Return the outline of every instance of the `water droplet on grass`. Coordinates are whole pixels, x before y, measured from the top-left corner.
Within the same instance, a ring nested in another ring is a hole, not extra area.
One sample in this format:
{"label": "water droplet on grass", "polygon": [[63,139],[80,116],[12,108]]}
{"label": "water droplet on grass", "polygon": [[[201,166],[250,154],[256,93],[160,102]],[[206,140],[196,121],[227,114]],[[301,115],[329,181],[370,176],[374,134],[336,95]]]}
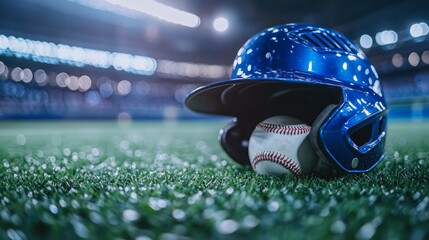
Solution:
{"label": "water droplet on grass", "polygon": [[[77,207],[78,209],[80,205],[79,204],[76,200],[72,200],[71,204],[73,208],[77,209]],[[71,189],[70,192],[72,192]]]}
{"label": "water droplet on grass", "polygon": [[322,209],[320,213],[320,216],[323,217],[327,217],[329,215],[330,211],[328,207],[327,207],[323,209]]}
{"label": "water droplet on grass", "polygon": [[229,187],[226,191],[227,194],[229,195],[233,193],[234,191],[235,190],[231,187]]}
{"label": "water droplet on grass", "polygon": [[399,155],[400,156],[398,151],[395,151],[393,155],[396,160],[399,159]]}
{"label": "water droplet on grass", "polygon": [[125,222],[129,222],[137,220],[139,217],[139,213],[136,211],[131,209],[127,209],[123,211],[122,216],[122,217]]}
{"label": "water droplet on grass", "polygon": [[418,190],[417,192],[413,194],[413,200],[416,200],[420,198],[421,194]]}
{"label": "water droplet on grass", "polygon": [[12,240],[22,240],[27,239],[24,233],[18,230],[16,230],[9,228],[6,232],[8,237]]}
{"label": "water droplet on grass", "polygon": [[242,222],[242,226],[245,228],[253,228],[257,226],[260,222],[257,218],[252,215],[248,215],[245,217],[244,218]]}
{"label": "water droplet on grass", "polygon": [[66,156],[70,156],[71,152],[72,151],[68,148],[64,148],[63,150],[63,154]]}
{"label": "water droplet on grass", "polygon": [[184,195],[186,194],[182,193],[175,192],[174,194],[176,198],[182,198],[186,196]]}
{"label": "water droplet on grass", "polygon": [[149,205],[153,210],[157,211],[163,208],[167,207],[168,203],[167,201],[163,199],[153,198],[149,198]]}
{"label": "water droplet on grass", "polygon": [[424,211],[425,210],[427,206],[429,201],[429,197],[426,196],[421,202],[417,205],[416,210],[420,212],[420,211]]}
{"label": "water droplet on grass", "polygon": [[89,234],[89,230],[88,229],[85,225],[80,222],[76,221],[73,221],[75,222],[71,224],[73,225],[76,235],[77,235],[82,238],[88,238]]}
{"label": "water droplet on grass", "polygon": [[133,191],[130,195],[130,200],[133,202],[137,202],[138,195],[134,192]]}
{"label": "water droplet on grass", "polygon": [[255,209],[259,208],[258,207],[255,202],[251,197],[246,197],[245,201],[245,205],[250,208],[255,210]]}
{"label": "water droplet on grass", "polygon": [[97,148],[92,148],[91,150],[91,154],[96,157],[99,156],[100,152],[101,151]]}
{"label": "water droplet on grass", "polygon": [[369,204],[371,205],[375,203],[377,199],[377,196],[373,195],[369,196]]}
{"label": "water droplet on grass", "polygon": [[49,208],[51,212],[51,213],[56,214],[58,213],[58,209],[56,205],[52,204],[49,206]]}
{"label": "water droplet on grass", "polygon": [[174,218],[179,221],[181,221],[185,219],[186,215],[186,214],[183,210],[179,209],[174,209],[176,210],[173,210],[172,214],[173,218]]}
{"label": "water droplet on grass", "polygon": [[210,197],[208,198],[206,198],[205,202],[207,206],[212,206],[214,203],[214,199]]}
{"label": "water droplet on grass", "polygon": [[90,212],[89,215],[90,220],[94,223],[96,224],[100,224],[103,223],[103,217],[99,214],[95,212]]}
{"label": "water droplet on grass", "polygon": [[65,207],[67,206],[67,202],[63,199],[60,199],[59,201],[59,205],[64,208]]}
{"label": "water droplet on grass", "polygon": [[238,229],[239,225],[236,221],[231,219],[226,219],[228,220],[223,220],[217,227],[218,232],[222,234],[229,234],[233,233]]}
{"label": "water droplet on grass", "polygon": [[272,212],[276,212],[279,209],[280,205],[277,201],[271,201],[268,205],[267,207],[268,211]]}
{"label": "water droplet on grass", "polygon": [[346,228],[346,226],[344,222],[340,220],[338,220],[332,224],[331,227],[331,231],[334,233],[341,234],[345,232]]}
{"label": "water droplet on grass", "polygon": [[369,239],[373,237],[376,231],[376,225],[371,222],[369,223],[367,223],[362,226],[356,235],[358,239]]}

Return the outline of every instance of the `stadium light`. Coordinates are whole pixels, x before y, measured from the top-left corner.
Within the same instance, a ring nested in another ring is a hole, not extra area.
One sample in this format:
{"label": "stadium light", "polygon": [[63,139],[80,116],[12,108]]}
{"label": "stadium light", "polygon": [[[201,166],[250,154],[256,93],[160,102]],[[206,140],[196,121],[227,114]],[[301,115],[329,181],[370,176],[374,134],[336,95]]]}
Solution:
{"label": "stadium light", "polygon": [[0,55],[17,57],[39,62],[51,64],[65,64],[78,67],[91,66],[99,68],[107,68],[112,67],[119,71],[123,71],[141,75],[153,75],[157,66],[156,60],[152,58],[144,56],[133,55],[122,53],[111,52],[66,45],[62,44],[56,44],[49,42],[34,41],[29,39],[24,39],[19,37],[0,35]]}
{"label": "stadium light", "polygon": [[359,42],[361,46],[362,47],[367,49],[371,47],[373,43],[373,41],[372,37],[366,34],[365,34],[360,37],[360,41]]}
{"label": "stadium light", "polygon": [[378,45],[382,46],[384,45],[388,45],[396,43],[398,40],[398,36],[396,32],[392,30],[384,30],[386,31],[378,32],[376,35],[375,39]]}
{"label": "stadium light", "polygon": [[[217,79],[226,77],[231,71],[230,66],[220,65],[214,65],[154,59],[150,57],[98,50],[47,42],[36,41],[13,36],[0,35],[0,56],[15,57],[48,64],[62,64],[79,67],[91,66],[104,69],[109,68],[119,71],[123,71],[140,75],[153,75],[157,73],[161,75],[167,75],[171,77],[201,78],[212,79]],[[47,85],[46,78],[47,80],[46,72],[42,70],[34,72],[35,81],[40,85]],[[28,79],[33,78],[33,73],[26,71],[15,71],[20,74],[15,76],[18,81],[32,81]],[[76,79],[60,78],[60,85],[64,85],[76,91]],[[7,70],[5,66],[0,65],[0,78]],[[87,87],[80,87],[79,89],[86,91]]]}
{"label": "stadium light", "polygon": [[227,30],[229,26],[229,23],[227,19],[222,17],[221,17],[214,19],[213,25],[214,29],[219,32],[223,32]]}
{"label": "stadium light", "polygon": [[199,26],[201,21],[197,15],[181,10],[172,7],[156,1],[152,0],[103,0],[110,4],[122,7],[131,10],[150,15],[159,19],[169,22],[192,28],[195,28]]}
{"label": "stadium light", "polygon": [[409,31],[411,36],[414,38],[417,38],[422,36],[426,36],[429,32],[429,27],[427,23],[423,22],[419,23],[416,23],[411,26]]}

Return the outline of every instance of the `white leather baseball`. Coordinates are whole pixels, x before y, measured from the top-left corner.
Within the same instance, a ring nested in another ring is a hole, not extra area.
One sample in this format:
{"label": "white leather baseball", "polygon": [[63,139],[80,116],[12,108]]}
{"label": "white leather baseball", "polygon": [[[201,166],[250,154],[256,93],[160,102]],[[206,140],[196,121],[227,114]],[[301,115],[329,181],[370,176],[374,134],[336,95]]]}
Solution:
{"label": "white leather baseball", "polygon": [[248,147],[250,161],[253,168],[257,173],[264,174],[286,174],[291,173],[295,175],[300,175],[310,173],[316,166],[318,162],[318,158],[310,143],[309,136],[311,127],[300,121],[294,118],[286,116],[276,116],[267,119],[257,125],[250,138]]}

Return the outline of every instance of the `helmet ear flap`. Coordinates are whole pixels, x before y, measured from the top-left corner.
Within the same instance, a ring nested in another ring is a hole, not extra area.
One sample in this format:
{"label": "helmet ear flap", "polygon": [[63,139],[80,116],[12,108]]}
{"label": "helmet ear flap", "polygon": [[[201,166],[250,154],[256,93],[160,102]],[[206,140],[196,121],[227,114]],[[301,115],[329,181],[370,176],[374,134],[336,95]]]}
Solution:
{"label": "helmet ear flap", "polygon": [[333,104],[329,104],[331,105],[326,106],[324,110],[320,113],[314,121],[312,125],[311,130],[309,135],[311,144],[319,157],[326,163],[330,166],[335,166],[332,162],[327,159],[322,146],[322,141],[320,137],[320,128],[331,113],[337,106],[338,105]]}
{"label": "helmet ear flap", "polygon": [[235,119],[227,124],[224,128],[220,130],[219,135],[219,140],[224,151],[235,161],[241,165],[250,165],[248,153],[248,142],[251,134],[251,130],[249,133],[247,126],[237,123],[239,122]]}

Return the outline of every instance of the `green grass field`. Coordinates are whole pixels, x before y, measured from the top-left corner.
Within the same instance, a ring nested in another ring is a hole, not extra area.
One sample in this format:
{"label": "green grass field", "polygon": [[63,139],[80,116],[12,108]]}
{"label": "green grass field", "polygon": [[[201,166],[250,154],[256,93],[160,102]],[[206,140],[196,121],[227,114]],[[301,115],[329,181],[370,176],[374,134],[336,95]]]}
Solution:
{"label": "green grass field", "polygon": [[217,131],[225,122],[180,122],[176,123],[144,122],[133,123],[129,126],[120,126],[115,122],[54,122],[1,122],[0,130],[0,239],[183,239],[425,239],[429,238],[429,123],[415,123],[399,122],[389,124],[386,159],[370,173],[358,175],[350,175],[329,179],[308,176],[299,178],[291,176],[278,177],[257,175],[251,169],[238,167],[223,153],[217,141]]}

